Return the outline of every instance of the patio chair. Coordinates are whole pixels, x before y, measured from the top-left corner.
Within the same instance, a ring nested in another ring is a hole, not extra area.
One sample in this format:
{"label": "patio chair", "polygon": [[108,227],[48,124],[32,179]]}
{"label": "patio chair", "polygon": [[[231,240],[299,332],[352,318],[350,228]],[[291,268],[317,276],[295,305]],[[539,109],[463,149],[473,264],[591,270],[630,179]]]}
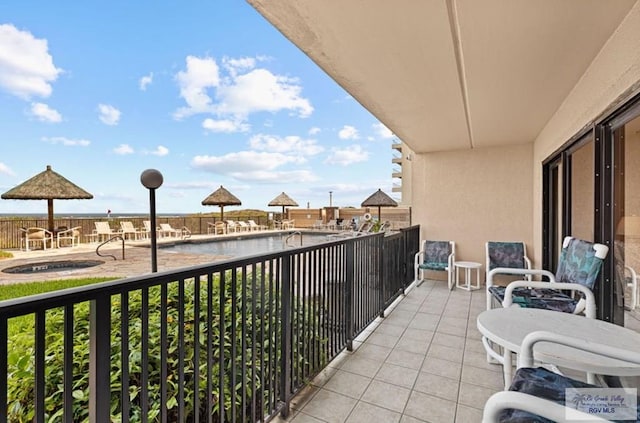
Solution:
{"label": "patio chair", "polygon": [[61,248],[65,242],[70,242],[70,246],[73,247],[80,245],[81,226],[77,226],[69,229],[65,229],[59,228],[56,234],[56,243],[58,248]]}
{"label": "patio chair", "polygon": [[[604,359],[614,359],[627,362],[631,365],[640,365],[640,352],[620,349],[601,343],[587,342],[576,337],[561,337],[551,332],[537,331],[525,336],[518,362],[518,369],[508,391],[502,391],[492,395],[485,404],[483,415],[483,423],[547,422],[562,421],[610,421],[575,409],[570,410],[566,407],[568,390],[574,388],[603,388],[596,385],[587,383],[558,374],[543,367],[533,368],[533,357],[535,345],[542,342],[548,345],[552,343],[585,351],[600,356]],[[625,417],[631,421],[640,421],[640,398],[638,398],[636,410],[630,410],[630,415]],[[571,411],[571,419],[568,419],[567,411]]]}
{"label": "patio chair", "polygon": [[151,233],[151,224],[150,220],[144,220],[143,222],[143,226],[140,230],[141,236],[144,238],[149,238]]}
{"label": "patio chair", "polygon": [[239,229],[239,231],[244,232],[249,232],[252,230],[249,224],[243,221],[237,221],[236,223]]}
{"label": "patio chair", "polygon": [[[584,313],[587,317],[595,318],[595,300],[592,290],[603,262],[608,252],[607,246],[570,237],[564,239],[556,275],[546,270],[528,269],[518,270],[516,274],[525,275],[540,275],[548,278],[550,282],[534,281],[515,281],[510,283],[505,287],[492,285],[493,275],[503,269],[493,269],[487,281],[487,297],[492,297],[499,301],[504,308],[515,304],[519,306],[546,309],[577,314]],[[576,295],[567,295],[561,291],[570,291]],[[487,309],[492,308],[489,303]]]}
{"label": "patio chair", "polygon": [[[503,307],[517,306],[550,310],[578,314],[584,313],[587,318],[596,318],[596,309],[595,298],[592,290],[603,262],[608,252],[608,247],[601,244],[594,243],[570,237],[566,237],[563,242],[557,270],[555,275],[549,271],[538,269],[518,269],[496,268],[490,271],[486,281],[487,297],[487,310],[491,309],[494,302],[499,304]],[[511,282],[506,287],[493,285],[493,275],[504,272],[529,277],[533,275],[547,277],[549,282],[525,280]],[[496,361],[501,362],[501,356],[488,339],[483,336],[482,341],[487,353],[487,361],[492,362]]]}
{"label": "patio chair", "polygon": [[53,247],[53,233],[43,228],[37,227],[31,227],[27,228],[20,228],[21,238],[21,248],[24,248],[25,251],[30,251],[34,245],[42,244],[44,250],[48,249],[47,248],[47,243],[51,247]]}
{"label": "patio chair", "polygon": [[109,222],[102,221],[98,221],[94,223],[95,228],[91,234],[87,236],[94,242],[99,241],[103,242],[121,234],[111,229]]}
{"label": "patio chair", "polygon": [[417,282],[418,287],[424,280],[424,271],[446,271],[448,287],[451,290],[454,284],[454,279],[453,275],[455,258],[455,242],[451,241],[445,241],[423,240],[421,249],[414,257],[414,278]]}
{"label": "patio chair", "polygon": [[181,237],[182,233],[182,231],[178,229],[173,228],[170,224],[166,223],[161,223],[160,225],[159,223],[159,227],[157,230],[159,237]]}
{"label": "patio chair", "polygon": [[229,220],[228,220],[224,222],[226,222],[227,229],[227,233],[236,232],[240,232],[241,230],[241,228],[235,221]]}
{"label": "patio chair", "polygon": [[132,221],[120,221],[121,228],[120,232],[125,239],[129,238],[130,240],[133,236],[133,240],[137,240],[141,238],[143,234],[140,230],[134,227]]}
{"label": "patio chair", "polygon": [[267,229],[267,226],[258,224],[253,220],[248,220],[247,222],[252,230],[256,231],[265,230]]}
{"label": "patio chair", "polygon": [[227,233],[227,230],[225,222],[219,221],[217,222],[211,223],[213,222],[208,222],[208,234],[212,234],[216,235],[220,234],[222,235]]}

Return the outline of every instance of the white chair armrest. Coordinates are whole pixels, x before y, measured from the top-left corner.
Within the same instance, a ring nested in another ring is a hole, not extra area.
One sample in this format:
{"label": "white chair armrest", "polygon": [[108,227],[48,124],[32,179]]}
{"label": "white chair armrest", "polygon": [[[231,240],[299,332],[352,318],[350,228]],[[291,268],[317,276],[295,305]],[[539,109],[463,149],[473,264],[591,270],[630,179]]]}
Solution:
{"label": "white chair armrest", "polygon": [[493,285],[493,277],[497,274],[522,275],[520,276],[544,276],[549,277],[550,281],[555,282],[555,275],[551,272],[546,270],[538,269],[529,269],[507,268],[495,268],[490,271],[487,276],[487,288]]}
{"label": "white chair armrest", "polygon": [[586,304],[585,309],[585,316],[589,318],[596,318],[596,310],[595,297],[593,293],[589,288],[577,283],[554,282],[526,281],[514,281],[507,285],[503,302],[503,307],[509,307],[513,305],[513,292],[515,288],[521,287],[544,288],[558,290],[565,290],[578,291],[584,294],[584,299]]}
{"label": "white chair armrest", "polygon": [[533,367],[534,361],[534,347],[539,342],[549,342],[574,348],[606,357],[615,359],[640,365],[640,352],[617,348],[603,343],[598,343],[574,337],[562,336],[556,333],[549,331],[535,331],[530,333],[523,339],[521,349],[518,358],[518,368],[523,367]]}
{"label": "white chair armrest", "polygon": [[509,391],[501,391],[491,396],[485,404],[482,423],[492,423],[499,422],[499,416],[501,411],[512,408],[529,412],[557,422],[573,422],[577,421],[604,422],[608,421],[595,415],[584,413],[574,409],[571,414],[572,420],[567,420],[566,407],[560,404],[531,395],[519,392]]}

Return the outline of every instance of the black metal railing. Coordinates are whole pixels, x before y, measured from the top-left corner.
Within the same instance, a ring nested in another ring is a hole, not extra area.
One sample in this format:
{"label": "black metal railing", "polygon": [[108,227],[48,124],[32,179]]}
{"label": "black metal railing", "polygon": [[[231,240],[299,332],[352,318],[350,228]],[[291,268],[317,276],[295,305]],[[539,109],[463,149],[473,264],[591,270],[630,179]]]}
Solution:
{"label": "black metal railing", "polygon": [[413,273],[407,271],[414,259],[410,252],[418,248],[419,227],[415,226],[389,236],[379,234],[336,240],[318,245],[126,279],[0,302],[0,422],[19,421],[107,422],[113,419],[124,422],[250,422],[267,421],[279,412],[287,415],[289,400],[372,322],[413,280]]}

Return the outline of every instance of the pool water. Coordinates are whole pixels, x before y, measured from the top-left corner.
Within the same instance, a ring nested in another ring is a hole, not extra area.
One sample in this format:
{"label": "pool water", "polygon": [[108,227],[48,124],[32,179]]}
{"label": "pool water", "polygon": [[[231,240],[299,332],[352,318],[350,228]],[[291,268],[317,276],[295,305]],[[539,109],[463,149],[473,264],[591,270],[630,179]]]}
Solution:
{"label": "pool water", "polygon": [[[190,242],[175,244],[170,246],[162,247],[162,251],[169,252],[199,254],[221,255],[235,257],[249,256],[264,253],[278,251],[301,246],[300,235],[297,234],[289,238],[287,247],[284,242],[292,234],[286,233],[282,234],[256,237],[241,237],[232,239],[216,240],[205,242]],[[329,239],[326,234],[322,234],[302,233],[302,246],[307,246],[329,241]]]}

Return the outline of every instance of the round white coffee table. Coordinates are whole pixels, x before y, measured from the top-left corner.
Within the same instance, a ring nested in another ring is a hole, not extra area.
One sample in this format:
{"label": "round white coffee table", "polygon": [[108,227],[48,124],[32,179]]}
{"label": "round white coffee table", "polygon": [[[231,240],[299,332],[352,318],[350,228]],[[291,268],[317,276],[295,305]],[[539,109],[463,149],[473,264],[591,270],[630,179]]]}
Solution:
{"label": "round white coffee table", "polygon": [[[480,275],[481,263],[469,261],[455,261],[454,264],[455,271],[456,287],[459,288],[470,291],[473,289],[480,289]],[[459,269],[464,269],[465,277],[465,284],[463,285],[460,284],[459,273]],[[476,283],[474,286],[471,281],[472,277],[471,272],[475,269],[476,271]]]}
{"label": "round white coffee table", "polygon": [[[484,311],[478,315],[477,326],[482,335],[503,348],[502,363],[506,390],[512,382],[512,353],[519,353],[523,339],[531,332],[540,331],[549,331],[562,335],[582,338],[587,342],[605,343],[618,348],[633,351],[640,351],[640,333],[608,322],[567,313],[530,308],[508,307]],[[561,345],[549,343],[541,343],[536,349],[534,358],[539,361],[590,373],[617,376],[640,375],[640,366]]]}

